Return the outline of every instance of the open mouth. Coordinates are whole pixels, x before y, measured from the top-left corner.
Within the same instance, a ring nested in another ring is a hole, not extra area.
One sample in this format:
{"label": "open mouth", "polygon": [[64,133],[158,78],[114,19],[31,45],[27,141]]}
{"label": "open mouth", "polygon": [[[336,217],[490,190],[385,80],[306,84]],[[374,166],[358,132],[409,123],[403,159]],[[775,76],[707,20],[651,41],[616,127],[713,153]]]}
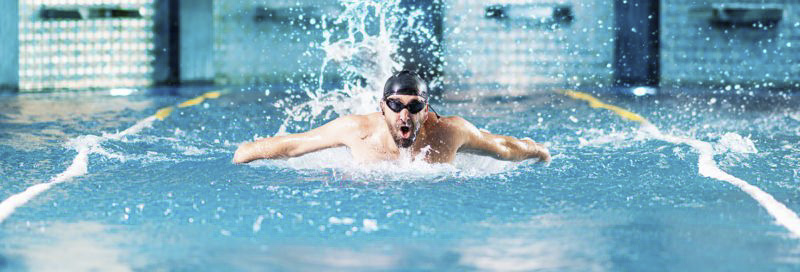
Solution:
{"label": "open mouth", "polygon": [[402,126],[400,127],[401,135],[404,138],[409,138],[411,133],[411,128],[408,126]]}

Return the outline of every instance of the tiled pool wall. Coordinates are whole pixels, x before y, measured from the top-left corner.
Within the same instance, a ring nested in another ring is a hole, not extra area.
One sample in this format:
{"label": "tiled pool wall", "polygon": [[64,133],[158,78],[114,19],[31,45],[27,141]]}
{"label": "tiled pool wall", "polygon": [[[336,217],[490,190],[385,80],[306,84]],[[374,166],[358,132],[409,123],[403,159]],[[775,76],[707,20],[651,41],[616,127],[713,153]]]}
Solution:
{"label": "tiled pool wall", "polygon": [[[770,87],[800,87],[800,13],[800,2],[791,0],[739,0],[735,1],[717,0],[661,0],[661,84],[667,86],[704,84],[724,87],[740,85]],[[737,4],[752,7],[776,7],[782,10],[782,19],[773,26],[740,27],[716,26],[707,18],[693,14],[692,9],[712,6],[735,5]]]}
{"label": "tiled pool wall", "polygon": [[[34,91],[58,89],[78,89],[147,86],[153,84],[154,42],[154,0],[135,0],[131,1],[109,0],[71,1],[55,0],[18,0],[18,87],[25,91]],[[137,16],[122,16],[124,11],[136,11]],[[4,41],[15,37],[3,37]]]}
{"label": "tiled pool wall", "polygon": [[[455,84],[473,86],[481,88],[523,89],[541,85],[554,85],[559,86],[588,84],[608,86],[612,81],[613,39],[613,3],[609,1],[502,1],[490,2],[475,0],[462,1],[448,1],[445,11],[445,69],[448,81]],[[487,17],[487,7],[501,5],[511,13],[516,10],[529,10],[540,14],[527,18],[513,17],[498,19]],[[569,7],[573,15],[571,22],[548,22],[552,9],[559,6]]]}
{"label": "tiled pool wall", "polygon": [[[3,23],[0,32],[6,41],[0,44],[0,55],[17,61],[0,64],[0,86],[18,86],[21,91],[126,87],[145,87],[164,82],[211,82],[222,85],[279,82],[319,73],[323,52],[309,48],[322,41],[322,30],[313,21],[330,20],[342,7],[336,0],[313,1],[230,0],[226,1],[148,0],[127,1],[113,0],[74,1],[58,0],[17,0],[0,4],[6,10],[18,10],[0,15],[1,22],[18,22],[16,27]],[[618,29],[619,5],[638,5],[645,2],[619,0],[557,1],[547,0],[441,1],[442,53],[444,83],[456,88],[502,89],[529,92],[543,86],[578,88],[587,87],[604,88],[615,84],[615,59],[623,57],[614,50],[619,33],[636,29]],[[734,2],[719,0],[661,0],[658,4],[658,65],[657,82],[666,87],[695,86],[735,89],[747,86],[790,88],[800,88],[800,20],[797,0],[742,0]],[[771,26],[721,25],[709,18],[708,8],[743,7],[755,10],[778,9],[781,18]],[[139,11],[141,16],[136,18],[43,19],[40,12],[44,7],[56,10],[83,10],[109,7]],[[171,7],[179,7],[180,42],[164,47],[163,40],[175,38],[169,27],[170,16],[162,16]],[[326,78],[337,79],[335,68],[324,71]],[[181,70],[171,72],[177,79],[165,80],[164,70]],[[166,51],[179,50],[178,55]],[[180,3],[172,6],[164,3]]]}

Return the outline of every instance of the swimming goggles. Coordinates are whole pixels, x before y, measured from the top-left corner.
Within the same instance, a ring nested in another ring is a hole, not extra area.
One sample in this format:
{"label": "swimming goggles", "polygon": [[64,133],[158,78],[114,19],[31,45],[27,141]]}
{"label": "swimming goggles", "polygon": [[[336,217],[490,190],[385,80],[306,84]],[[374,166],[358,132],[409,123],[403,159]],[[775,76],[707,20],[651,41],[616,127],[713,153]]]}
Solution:
{"label": "swimming goggles", "polygon": [[403,104],[403,103],[393,99],[385,99],[386,103],[389,108],[393,111],[398,113],[402,111],[406,107],[410,113],[415,114],[421,111],[426,107],[426,103],[416,100],[411,101],[409,104]]}

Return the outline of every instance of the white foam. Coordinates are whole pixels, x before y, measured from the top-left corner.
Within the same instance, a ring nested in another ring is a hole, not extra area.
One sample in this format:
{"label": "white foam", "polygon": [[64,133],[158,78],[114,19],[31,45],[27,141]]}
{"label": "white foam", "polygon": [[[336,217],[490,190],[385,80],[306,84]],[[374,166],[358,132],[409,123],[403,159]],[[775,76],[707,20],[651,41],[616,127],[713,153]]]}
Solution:
{"label": "white foam", "polygon": [[253,225],[252,228],[253,233],[258,233],[261,229],[261,225],[264,219],[264,217],[263,215],[259,215]]}
{"label": "white foam", "polygon": [[131,127],[118,133],[110,134],[103,134],[103,136],[87,135],[80,136],[67,142],[67,146],[75,149],[78,153],[74,158],[72,164],[63,172],[57,175],[47,182],[38,184],[31,186],[24,191],[13,195],[9,197],[0,203],[0,223],[10,216],[17,208],[23,205],[39,194],[49,189],[56,184],[61,183],[86,174],[88,171],[89,153],[101,153],[110,154],[99,147],[100,143],[106,140],[113,139],[118,140],[125,136],[134,134],[151,125],[156,118],[152,116],[138,122]]}
{"label": "white foam", "polygon": [[346,217],[341,218],[333,217],[329,217],[328,222],[333,225],[351,225],[356,221],[352,218]]}
{"label": "white foam", "polygon": [[362,222],[362,231],[369,233],[370,232],[376,231],[379,229],[378,225],[377,220],[373,219],[363,219]]}
{"label": "white foam", "polygon": [[183,152],[181,153],[188,156],[195,156],[202,155],[207,153],[206,151],[194,146],[175,145],[174,147],[179,150]]}
{"label": "white foam", "polygon": [[727,152],[731,152],[743,154],[754,154],[758,153],[754,143],[748,138],[742,137],[741,135],[734,133],[727,133],[722,135],[718,143],[714,147],[718,154]]}
{"label": "white foam", "polygon": [[[749,195],[754,199],[775,219],[776,223],[781,225],[788,229],[795,237],[800,237],[800,217],[785,205],[777,200],[771,195],[757,187],[750,184],[745,181],[727,173],[719,168],[713,158],[714,154],[713,144],[688,137],[682,137],[663,133],[656,127],[649,123],[643,123],[640,130],[653,138],[676,144],[685,144],[690,146],[696,150],[699,154],[698,165],[700,175],[711,178],[727,182],[736,186]],[[737,144],[732,145],[736,150],[755,151],[754,145],[745,141],[745,145]],[[737,137],[732,135],[726,138],[737,140],[743,139],[741,136]],[[725,140],[731,142],[736,142],[732,140]]]}
{"label": "white foam", "polygon": [[442,177],[482,177],[507,172],[523,165],[536,162],[532,160],[521,162],[502,161],[489,157],[464,153],[458,153],[452,163],[427,163],[419,155],[415,158],[406,155],[397,160],[362,163],[355,161],[346,147],[328,149],[310,153],[299,157],[286,159],[258,161],[248,164],[253,167],[259,167],[272,166],[302,170],[334,169],[337,175],[371,181],[396,181],[399,176],[403,181],[424,180],[437,180]]}
{"label": "white foam", "polygon": [[636,136],[626,131],[613,131],[607,132],[601,129],[596,129],[592,128],[582,132],[583,136],[578,138],[579,143],[579,147],[589,146],[596,147],[604,145],[610,144],[617,148],[631,145],[633,141],[630,141]]}
{"label": "white foam", "polygon": [[789,117],[795,120],[800,121],[800,112],[795,112],[797,113],[791,113],[790,112]]}

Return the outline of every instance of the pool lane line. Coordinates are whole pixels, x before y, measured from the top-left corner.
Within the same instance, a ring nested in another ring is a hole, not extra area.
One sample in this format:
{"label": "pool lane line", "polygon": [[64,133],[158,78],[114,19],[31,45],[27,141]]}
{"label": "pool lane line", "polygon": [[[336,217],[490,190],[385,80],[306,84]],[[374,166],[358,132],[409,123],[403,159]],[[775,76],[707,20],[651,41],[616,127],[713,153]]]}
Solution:
{"label": "pool lane line", "polygon": [[[211,91],[203,94],[194,98],[187,100],[177,105],[178,108],[183,108],[197,105],[201,103],[206,99],[214,99],[218,98],[222,95],[222,91]],[[163,120],[170,115],[173,111],[175,107],[169,106],[170,107],[165,107],[158,110],[154,115],[158,120]]]}
{"label": "pool lane line", "polygon": [[[120,132],[114,134],[98,136],[92,135],[83,135],[70,140],[68,144],[72,145],[78,153],[65,171],[50,179],[48,182],[32,185],[22,192],[13,195],[0,202],[0,223],[4,222],[17,209],[39,194],[46,191],[55,185],[86,174],[88,173],[89,155],[93,151],[99,148],[100,143],[109,140],[118,140],[125,136],[132,135],[137,133],[146,128],[151,127],[156,120],[163,120],[171,114],[175,107],[169,106],[157,110],[155,114],[141,120],[132,126]],[[206,99],[215,99],[220,97],[224,93],[221,91],[212,91],[183,102],[177,105],[178,108],[188,107],[200,104]]]}
{"label": "pool lane line", "polygon": [[773,196],[759,188],[720,169],[713,157],[713,146],[708,142],[686,137],[682,137],[663,133],[654,125],[641,116],[625,109],[612,105],[604,103],[590,94],[571,90],[563,90],[559,92],[571,98],[588,102],[590,107],[609,110],[626,120],[637,122],[641,124],[640,130],[655,139],[675,144],[684,144],[688,145],[697,151],[699,155],[698,162],[698,170],[700,175],[706,177],[724,181],[736,186],[749,195],[755,200],[774,218],[776,223],[785,227],[796,238],[800,238],[800,217],[793,211],[784,204],[775,199]]}
{"label": "pool lane line", "polygon": [[583,100],[588,102],[590,107],[595,108],[600,108],[610,110],[621,117],[630,121],[633,121],[641,123],[647,122],[647,120],[641,116],[637,114],[616,106],[604,103],[600,101],[600,100],[589,94],[581,92],[569,90],[564,90],[562,93],[574,99],[579,100]]}

